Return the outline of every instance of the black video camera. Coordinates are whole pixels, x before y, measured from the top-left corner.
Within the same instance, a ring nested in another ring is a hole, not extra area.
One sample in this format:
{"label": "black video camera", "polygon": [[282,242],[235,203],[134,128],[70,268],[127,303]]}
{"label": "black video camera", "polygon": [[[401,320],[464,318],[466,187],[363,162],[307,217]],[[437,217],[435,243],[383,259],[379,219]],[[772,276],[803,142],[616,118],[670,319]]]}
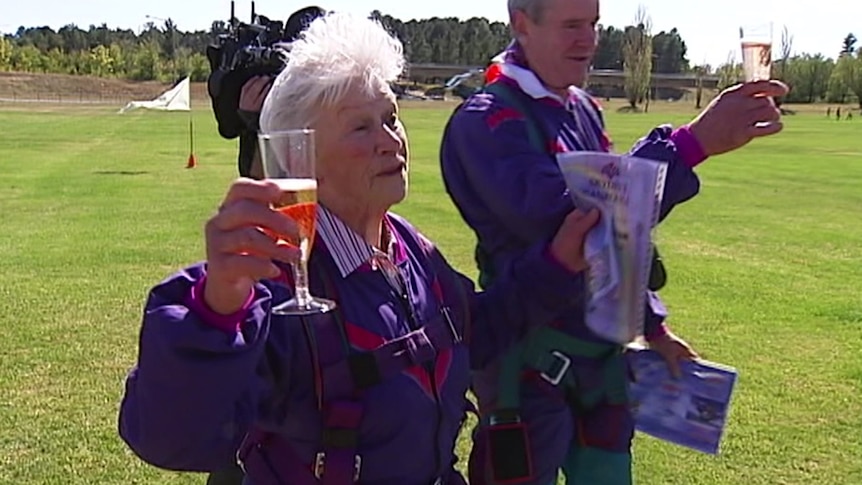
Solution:
{"label": "black video camera", "polygon": [[227,33],[218,34],[217,43],[207,52],[213,52],[210,61],[212,68],[227,72],[242,69],[261,67],[270,67],[273,73],[279,72],[282,63],[279,55],[273,46],[284,39],[284,25],[279,21],[273,21],[262,15],[256,15],[254,3],[252,1],[252,23],[248,24],[237,20],[235,16],[235,4],[231,1],[231,16]]}
{"label": "black video camera", "polygon": [[251,2],[251,23],[240,22],[235,16],[235,3],[231,1],[231,16],[227,32],[218,35],[216,43],[207,47],[207,56],[211,70],[208,82],[208,92],[210,96],[220,135],[228,139],[238,137],[246,127],[238,113],[239,100],[242,87],[251,77],[260,75],[275,76],[284,68],[287,52],[276,45],[280,43],[287,43],[295,40],[311,21],[325,13],[320,7],[306,7],[292,14],[285,24],[255,13],[255,4]]}

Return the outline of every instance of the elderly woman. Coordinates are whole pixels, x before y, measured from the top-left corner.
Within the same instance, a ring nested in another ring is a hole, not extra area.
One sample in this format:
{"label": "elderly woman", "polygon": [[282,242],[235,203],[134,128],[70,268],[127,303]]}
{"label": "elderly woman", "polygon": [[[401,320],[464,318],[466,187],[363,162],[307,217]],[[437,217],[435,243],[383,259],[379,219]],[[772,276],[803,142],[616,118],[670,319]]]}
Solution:
{"label": "elderly woman", "polygon": [[272,315],[271,306],[292,297],[283,269],[297,257],[296,251],[278,245],[268,234],[296,235],[295,222],[270,208],[280,194],[274,183],[241,179],[233,184],[205,231],[207,261],[182,270],[151,290],[144,314],[137,367],[129,374],[119,418],[120,435],[145,462],[168,470],[213,471],[238,457],[246,472],[246,484],[463,484],[461,476],[453,470],[455,441],[466,412],[470,368],[485,365],[528,331],[526,321],[548,323],[567,310],[583,287],[583,236],[597,222],[598,214],[571,213],[557,233],[507,268],[486,292],[477,294],[471,281],[453,270],[433,245],[404,220],[388,211],[407,194],[408,142],[390,86],[404,66],[401,44],[374,21],[335,13],[314,21],[304,36],[292,46],[290,61],[275,82],[262,110],[261,123],[264,133],[305,126],[317,129],[319,186],[318,233],[309,262],[312,293],[338,301],[337,310],[309,318]]}

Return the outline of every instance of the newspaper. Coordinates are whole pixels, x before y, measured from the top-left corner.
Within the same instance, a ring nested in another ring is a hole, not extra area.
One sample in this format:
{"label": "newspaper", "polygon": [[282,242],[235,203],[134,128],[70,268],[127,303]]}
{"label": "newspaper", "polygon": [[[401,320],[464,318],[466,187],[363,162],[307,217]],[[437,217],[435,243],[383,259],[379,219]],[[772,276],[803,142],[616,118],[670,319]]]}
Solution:
{"label": "newspaper", "polygon": [[630,345],[626,354],[632,373],[632,382],[629,389],[636,429],[641,432],[663,440],[709,454],[718,454],[720,444],[726,426],[732,396],[737,379],[737,371],[731,367],[703,360],[681,361],[682,376],[678,379],[672,378],[665,362],[657,352]]}
{"label": "newspaper", "polygon": [[588,285],[588,301],[585,318],[586,324],[594,333],[612,342],[627,344],[643,334],[644,315],[653,247],[651,243],[651,232],[657,221],[666,173],[666,165],[660,162],[622,155],[600,152],[570,152],[557,155],[557,161],[576,207],[582,209],[599,208],[601,215],[599,225],[588,233],[585,244],[585,256],[589,264]]}

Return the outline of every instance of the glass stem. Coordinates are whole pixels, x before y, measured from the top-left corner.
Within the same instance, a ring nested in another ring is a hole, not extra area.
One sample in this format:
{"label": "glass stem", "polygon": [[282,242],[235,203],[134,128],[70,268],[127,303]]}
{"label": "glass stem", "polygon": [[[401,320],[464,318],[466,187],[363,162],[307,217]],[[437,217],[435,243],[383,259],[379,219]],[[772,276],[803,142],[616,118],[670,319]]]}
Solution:
{"label": "glass stem", "polygon": [[308,285],[308,281],[307,262],[306,258],[299,258],[301,259],[292,265],[294,273],[295,289],[295,299],[299,307],[304,308],[308,308],[311,302],[311,298]]}

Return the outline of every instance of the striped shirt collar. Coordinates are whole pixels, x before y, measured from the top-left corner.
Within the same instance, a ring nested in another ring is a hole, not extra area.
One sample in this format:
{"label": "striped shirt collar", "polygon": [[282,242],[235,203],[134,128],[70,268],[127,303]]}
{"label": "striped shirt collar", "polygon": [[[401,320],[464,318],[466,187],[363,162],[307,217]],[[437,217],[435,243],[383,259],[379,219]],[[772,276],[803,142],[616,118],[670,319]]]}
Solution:
{"label": "striped shirt collar", "polygon": [[384,234],[388,234],[388,247],[386,253],[367,243],[363,238],[349,227],[337,216],[322,205],[317,204],[317,234],[326,246],[333,258],[343,279],[361,268],[372,269],[375,258],[387,258],[396,265],[406,259],[406,255],[403,243],[389,220],[388,215],[384,220]]}

